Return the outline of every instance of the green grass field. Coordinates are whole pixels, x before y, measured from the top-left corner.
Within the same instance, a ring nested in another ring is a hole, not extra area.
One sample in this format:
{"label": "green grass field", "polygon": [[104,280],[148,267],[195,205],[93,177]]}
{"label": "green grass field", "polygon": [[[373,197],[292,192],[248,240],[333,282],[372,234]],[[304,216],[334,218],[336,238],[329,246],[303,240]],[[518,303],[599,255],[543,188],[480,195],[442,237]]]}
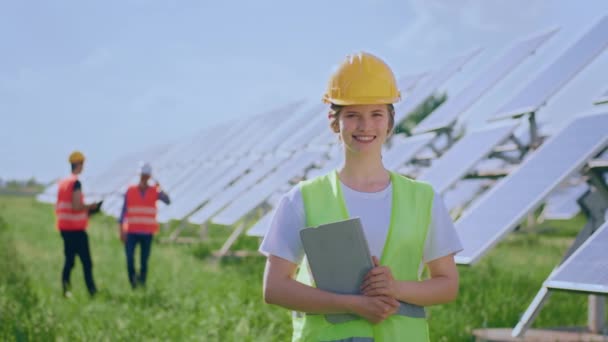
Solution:
{"label": "green grass field", "polygon": [[[65,341],[80,340],[273,341],[288,341],[291,333],[290,316],[286,310],[264,304],[262,298],[262,273],[265,260],[259,256],[217,262],[208,257],[209,251],[217,248],[230,232],[224,227],[210,227],[209,243],[197,245],[175,245],[155,243],[152,248],[148,284],[145,290],[131,290],[127,280],[123,247],[117,236],[116,222],[108,217],[94,217],[88,229],[92,252],[95,279],[100,290],[99,295],[91,299],[86,292],[81,267],[78,261],[72,275],[73,298],[65,299],[61,296],[60,276],[63,260],[61,236],[54,228],[53,209],[51,205],[39,203],[30,197],[0,196],[0,341],[52,340]],[[430,308],[428,312],[432,341],[471,341],[471,329],[483,327],[513,327],[584,222],[583,216],[567,222],[546,222],[540,226],[512,234],[477,265],[460,268],[461,288],[458,300],[448,305]],[[535,327],[545,327],[586,324],[586,296],[557,292],[535,321]],[[249,237],[240,237],[234,248],[255,249],[260,241]]]}

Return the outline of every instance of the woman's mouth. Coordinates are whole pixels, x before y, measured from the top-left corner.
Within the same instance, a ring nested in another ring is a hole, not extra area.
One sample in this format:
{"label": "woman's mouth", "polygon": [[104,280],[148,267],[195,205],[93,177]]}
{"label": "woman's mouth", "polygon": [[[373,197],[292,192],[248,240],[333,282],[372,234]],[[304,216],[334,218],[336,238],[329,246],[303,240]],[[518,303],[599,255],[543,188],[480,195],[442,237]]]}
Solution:
{"label": "woman's mouth", "polygon": [[364,143],[369,143],[375,140],[376,136],[368,135],[353,135],[353,139],[359,142]]}

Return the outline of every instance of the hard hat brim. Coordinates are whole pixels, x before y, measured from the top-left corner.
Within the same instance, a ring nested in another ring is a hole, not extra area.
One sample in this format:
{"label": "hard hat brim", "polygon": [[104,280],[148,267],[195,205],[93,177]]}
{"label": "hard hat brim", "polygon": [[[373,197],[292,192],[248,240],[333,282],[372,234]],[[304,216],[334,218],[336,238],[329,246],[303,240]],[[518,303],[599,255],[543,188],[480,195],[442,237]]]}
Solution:
{"label": "hard hat brim", "polygon": [[400,101],[400,97],[386,98],[370,97],[345,100],[346,99],[330,98],[324,95],[323,102],[325,103],[339,105],[343,106],[352,105],[357,105],[380,104],[392,104],[396,103]]}

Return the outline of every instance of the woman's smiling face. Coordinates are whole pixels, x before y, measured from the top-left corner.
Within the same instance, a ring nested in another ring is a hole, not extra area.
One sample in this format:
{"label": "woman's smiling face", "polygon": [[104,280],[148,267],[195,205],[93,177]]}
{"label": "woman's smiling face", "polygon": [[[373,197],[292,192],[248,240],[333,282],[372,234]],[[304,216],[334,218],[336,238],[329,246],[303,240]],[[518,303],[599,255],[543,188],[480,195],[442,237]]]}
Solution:
{"label": "woman's smiling face", "polygon": [[375,151],[379,153],[383,144],[387,138],[390,128],[389,111],[386,104],[374,104],[370,105],[353,105],[345,106],[340,110],[339,117],[339,122],[340,136],[346,148],[352,152],[361,153],[365,153]]}

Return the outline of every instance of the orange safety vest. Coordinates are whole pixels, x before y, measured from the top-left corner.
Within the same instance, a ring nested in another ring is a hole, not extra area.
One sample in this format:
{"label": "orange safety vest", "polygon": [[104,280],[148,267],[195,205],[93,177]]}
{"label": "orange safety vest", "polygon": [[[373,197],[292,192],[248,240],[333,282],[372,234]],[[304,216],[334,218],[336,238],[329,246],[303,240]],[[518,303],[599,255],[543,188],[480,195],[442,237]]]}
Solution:
{"label": "orange safety vest", "polygon": [[[72,196],[75,182],[79,179],[76,175],[72,175],[58,182],[58,193],[55,212],[57,221],[56,222],[57,229],[61,231],[81,231],[86,229],[88,224],[88,210],[74,210],[72,207]],[[80,200],[84,203],[84,196],[81,191]]]}
{"label": "orange safety vest", "polygon": [[145,192],[144,196],[142,196],[138,185],[133,185],[128,188],[126,195],[126,212],[123,223],[123,231],[130,233],[147,233],[154,234],[158,232],[159,226],[156,220],[157,208],[156,203],[159,197],[158,187],[148,187]]}

